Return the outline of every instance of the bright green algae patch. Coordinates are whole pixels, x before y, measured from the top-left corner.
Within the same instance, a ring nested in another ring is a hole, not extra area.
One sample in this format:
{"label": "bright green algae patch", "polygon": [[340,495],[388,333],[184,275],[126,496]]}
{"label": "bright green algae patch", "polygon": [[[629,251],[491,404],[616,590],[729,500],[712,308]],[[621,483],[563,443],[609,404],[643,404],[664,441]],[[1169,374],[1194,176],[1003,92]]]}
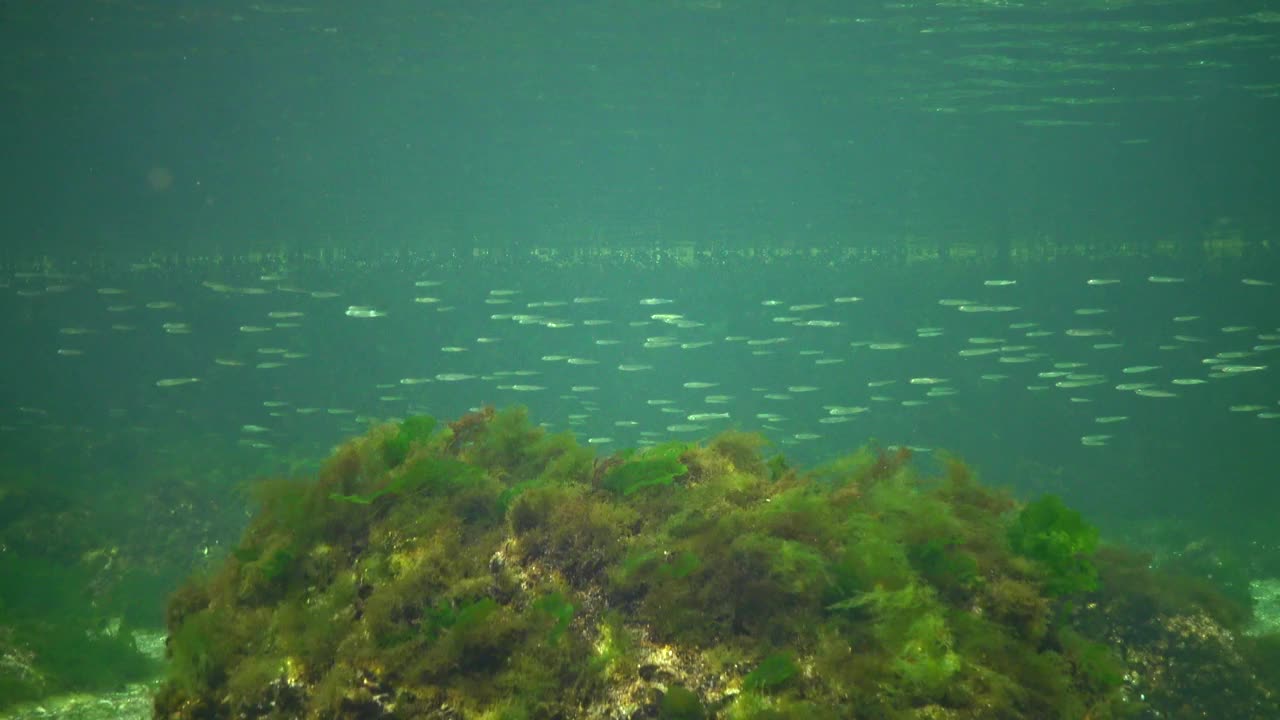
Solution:
{"label": "bright green algae patch", "polygon": [[678,459],[689,447],[684,443],[670,443],[649,450],[638,456],[632,450],[624,451],[618,455],[619,463],[607,471],[602,480],[602,485],[606,488],[625,495],[630,495],[647,487],[672,484],[675,478],[687,473],[687,467]]}
{"label": "bright green algae patch", "polygon": [[1073,607],[1098,585],[1096,531],[1054,498],[1019,508],[1008,496],[979,485],[959,461],[944,460],[940,477],[921,477],[905,451],[866,450],[806,473],[766,456],[761,436],[730,431],[704,445],[676,443],[599,458],[565,434],[546,434],[518,408],[470,414],[440,430],[424,419],[378,428],[338,449],[315,481],[271,481],[257,488],[261,509],[238,547],[214,573],[191,581],[174,596],[169,611],[173,675],[157,700],[157,717],[742,718],[1126,718],[1141,706],[1124,682],[1124,666],[1099,625],[1077,627]]}

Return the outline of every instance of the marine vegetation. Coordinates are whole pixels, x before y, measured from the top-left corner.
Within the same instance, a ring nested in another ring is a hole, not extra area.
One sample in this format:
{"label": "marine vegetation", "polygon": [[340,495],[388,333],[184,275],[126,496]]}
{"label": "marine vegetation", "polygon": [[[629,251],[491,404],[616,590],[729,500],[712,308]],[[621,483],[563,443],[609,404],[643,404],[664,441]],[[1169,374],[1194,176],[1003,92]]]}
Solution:
{"label": "marine vegetation", "polygon": [[157,662],[138,651],[130,625],[122,616],[109,614],[87,600],[88,572],[80,566],[67,566],[42,558],[30,558],[0,551],[0,710],[14,703],[60,693],[115,689],[127,683],[150,679],[156,671]]}
{"label": "marine vegetation", "polygon": [[[67,468],[46,469],[12,463],[0,464],[0,716],[16,703],[46,703],[48,696],[113,691],[131,684],[153,680],[162,667],[149,653],[154,632],[164,623],[165,598],[192,570],[198,550],[210,536],[233,536],[244,526],[218,516],[216,496],[225,504],[228,487],[213,488],[180,482],[185,465],[164,464],[164,483],[148,472],[133,474],[126,480],[103,468],[80,468],[77,475],[63,476]],[[211,455],[192,454],[206,468]]]}
{"label": "marine vegetation", "polygon": [[[1280,710],[1244,658],[1271,657],[1267,645],[1246,654],[1230,645],[1234,613],[1209,613],[1206,592],[1162,594],[1165,580],[1131,557],[1099,545],[1098,531],[1055,497],[1021,505],[1006,493],[981,485],[961,461],[943,456],[938,474],[921,473],[908,450],[871,447],[809,471],[793,468],[758,435],[731,430],[705,443],[670,443],[598,457],[567,434],[547,434],[520,407],[474,413],[442,427],[423,417],[376,428],[338,448],[314,480],[272,480],[257,486],[259,512],[222,567],[188,581],[171,599],[168,612],[170,676],[156,699],[156,718],[683,718],[1053,719],[1206,716],[1275,716]],[[1187,696],[1182,681],[1208,673],[1237,685],[1232,699]],[[1177,638],[1196,653],[1194,672],[1173,656]]]}

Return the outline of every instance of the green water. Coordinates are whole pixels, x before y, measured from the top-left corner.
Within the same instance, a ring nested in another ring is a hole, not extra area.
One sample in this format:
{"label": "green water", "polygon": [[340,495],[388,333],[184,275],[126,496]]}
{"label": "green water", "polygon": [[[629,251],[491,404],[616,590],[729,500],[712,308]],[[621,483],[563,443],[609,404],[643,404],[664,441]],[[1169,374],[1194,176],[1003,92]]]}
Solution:
{"label": "green water", "polygon": [[254,478],[311,476],[334,446],[380,423],[420,414],[453,419],[478,406],[523,404],[547,430],[568,432],[601,456],[675,439],[699,442],[729,428],[761,432],[792,463],[808,467],[874,441],[910,448],[925,469],[952,452],[1019,498],[1058,494],[1115,540],[1152,552],[1151,563],[1210,577],[1235,598],[1252,598],[1259,630],[1274,622],[1280,417],[1280,264],[1276,256],[1277,14],[1260,3],[899,3],[871,6],[674,1],[661,3],[429,4],[260,3],[10,4],[0,11],[0,152],[0,378],[0,702],[77,691],[111,691],[159,672],[127,638],[163,627],[166,596],[184,577],[218,566],[249,521]]}

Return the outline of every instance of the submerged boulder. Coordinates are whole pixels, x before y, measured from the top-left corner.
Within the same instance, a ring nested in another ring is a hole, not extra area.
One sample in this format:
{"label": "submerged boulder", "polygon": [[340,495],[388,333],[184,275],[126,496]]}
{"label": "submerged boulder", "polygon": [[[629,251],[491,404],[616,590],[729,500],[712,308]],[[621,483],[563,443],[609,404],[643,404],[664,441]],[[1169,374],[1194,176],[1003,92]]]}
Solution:
{"label": "submerged boulder", "polygon": [[[600,458],[565,434],[549,434],[530,424],[522,408],[476,412],[440,428],[422,418],[377,428],[339,448],[316,479],[264,481],[256,491],[261,508],[240,543],[217,568],[188,582],[171,599],[168,616],[171,675],[156,700],[156,718],[1062,718],[1179,717],[1170,709],[1213,711],[1215,699],[1177,694],[1178,660],[1168,637],[1184,628],[1170,620],[1165,634],[1124,630],[1155,619],[1141,598],[1127,602],[1119,593],[1161,587],[1147,568],[1112,560],[1097,544],[1097,531],[1055,499],[1021,506],[1005,493],[984,487],[958,459],[942,458],[937,476],[919,473],[906,450],[869,448],[809,471],[790,468],[759,435],[729,431],[704,444],[670,443]],[[1188,593],[1162,600],[1167,617],[1192,617],[1221,631],[1201,652],[1215,656],[1260,718],[1280,710],[1241,652],[1230,643],[1229,620],[1199,609],[1208,596]]]}

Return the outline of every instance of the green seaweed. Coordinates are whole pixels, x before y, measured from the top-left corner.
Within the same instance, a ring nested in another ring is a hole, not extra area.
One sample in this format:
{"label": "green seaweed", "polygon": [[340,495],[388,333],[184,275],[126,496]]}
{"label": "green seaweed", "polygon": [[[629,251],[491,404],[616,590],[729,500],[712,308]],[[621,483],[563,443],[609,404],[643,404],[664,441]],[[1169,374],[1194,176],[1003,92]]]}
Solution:
{"label": "green seaweed", "polygon": [[289,547],[276,548],[268,557],[259,557],[253,562],[259,567],[265,578],[269,581],[274,581],[278,579],[293,567],[297,554]]}
{"label": "green seaweed", "polygon": [[951,680],[962,668],[961,658],[954,650],[953,635],[943,614],[939,611],[920,614],[908,625],[892,662],[892,668],[906,686],[923,698],[939,699]]}
{"label": "green seaweed", "polygon": [[521,406],[514,406],[495,412],[485,425],[483,433],[476,438],[466,450],[464,459],[483,469],[500,469],[514,477],[524,478],[537,476],[548,459],[548,453],[544,452],[544,444],[547,438],[545,430],[529,422],[527,409]]}
{"label": "green seaweed", "polygon": [[791,469],[784,455],[778,454],[771,457],[766,464],[770,481],[776,482],[782,479]]}
{"label": "green seaweed", "polygon": [[401,469],[400,473],[386,485],[368,494],[350,494],[332,493],[328,496],[331,500],[362,505],[369,505],[383,496],[408,492],[422,488],[434,491],[443,491],[448,492],[465,486],[481,474],[477,469],[461,461],[445,457],[423,457]]}
{"label": "green seaweed", "polygon": [[229,666],[237,650],[229,635],[222,630],[228,613],[205,610],[186,617],[179,628],[171,635],[169,643],[170,677],[189,693],[197,693],[217,688],[225,681]]}
{"label": "green seaweed", "polygon": [[402,626],[399,631],[384,635],[381,639],[386,648],[412,642],[420,638],[430,644],[446,641],[459,648],[466,643],[467,636],[483,626],[487,619],[500,608],[492,598],[485,597],[461,605],[445,600],[438,600],[421,608],[419,616],[416,621],[416,632],[412,630],[413,626]]}
{"label": "green seaweed", "polygon": [[933,539],[921,544],[908,548],[908,555],[913,566],[936,588],[943,591],[963,591],[971,589],[982,581],[977,561],[974,556],[962,550],[954,543],[949,543],[940,539]]}
{"label": "green seaweed", "polygon": [[575,611],[575,606],[567,600],[563,594],[557,591],[544,596],[533,603],[534,610],[543,614],[554,622],[548,634],[548,642],[553,643],[558,642],[570,625]]}
{"label": "green seaweed", "polygon": [[757,692],[770,692],[775,691],[783,686],[797,674],[799,670],[791,653],[787,652],[775,652],[762,660],[743,680],[743,687],[747,690]]}
{"label": "green seaweed", "polygon": [[404,462],[414,445],[425,444],[430,437],[437,424],[434,418],[424,415],[409,417],[401,422],[397,433],[385,440],[382,447],[383,457],[388,467],[395,468]]}
{"label": "green seaweed", "polygon": [[658,714],[659,720],[702,720],[707,716],[700,698],[692,691],[682,685],[670,685],[663,695]]}
{"label": "green seaweed", "polygon": [[1097,528],[1088,524],[1079,513],[1067,507],[1058,496],[1048,495],[1026,505],[1017,516],[1008,533],[1008,539],[1013,551],[1036,562],[1045,571],[1045,589],[1054,596],[1094,590],[1098,588],[1098,572],[1091,558],[1098,548],[1099,534]]}
{"label": "green seaweed", "polygon": [[598,635],[590,665],[593,671],[604,679],[633,677],[637,667],[636,650],[636,639],[627,627],[624,616],[617,611],[611,610],[604,613],[598,627]]}
{"label": "green seaweed", "polygon": [[248,546],[246,547],[240,547],[236,548],[231,551],[232,556],[244,564],[252,563],[256,561],[261,557],[262,548],[254,546]]}
{"label": "green seaweed", "polygon": [[0,709],[19,700],[32,700],[46,693],[107,689],[146,678],[156,670],[156,664],[137,649],[131,626],[119,619],[104,615],[86,590],[93,582],[85,569],[11,552],[0,552],[0,656]]}
{"label": "green seaweed", "polygon": [[547,481],[540,477],[516,483],[505,488],[499,495],[497,499],[497,509],[504,514],[509,510],[515,500],[528,490],[545,484]]}
{"label": "green seaweed", "polygon": [[1119,687],[1124,682],[1124,666],[1112,649],[1105,645],[1085,638],[1075,631],[1067,628],[1057,633],[1066,657],[1073,665],[1079,677],[1096,692],[1106,692]]}
{"label": "green seaweed", "polygon": [[619,504],[604,502],[603,494],[586,492],[584,487],[562,484],[542,484],[526,491],[516,498],[507,514],[508,524],[518,542],[517,549],[522,557],[547,559],[556,562],[571,582],[593,575],[622,554],[622,541],[627,525],[634,520],[633,511]]}
{"label": "green seaweed", "polygon": [[675,478],[688,472],[688,468],[679,460],[680,456],[688,447],[682,443],[671,443],[649,449],[636,459],[629,459],[608,471],[602,481],[604,487],[622,495],[627,496],[647,487],[671,484]]}
{"label": "green seaweed", "polygon": [[697,570],[701,565],[701,561],[695,553],[686,550],[680,553],[670,562],[662,567],[662,572],[673,579],[683,579],[687,577]]}

